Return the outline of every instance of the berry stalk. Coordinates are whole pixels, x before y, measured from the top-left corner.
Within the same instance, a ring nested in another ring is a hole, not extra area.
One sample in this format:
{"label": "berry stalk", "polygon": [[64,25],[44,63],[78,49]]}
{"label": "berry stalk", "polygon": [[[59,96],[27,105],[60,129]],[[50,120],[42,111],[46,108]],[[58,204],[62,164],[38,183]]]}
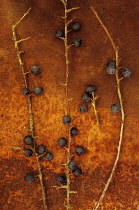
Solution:
{"label": "berry stalk", "polygon": [[103,191],[94,209],[95,210],[97,210],[99,207],[103,199],[104,198],[110,183],[112,180],[115,170],[117,166],[117,164],[119,160],[121,151],[121,147],[123,138],[123,133],[124,125],[125,115],[123,103],[123,100],[121,92],[120,84],[121,78],[120,80],[118,72],[119,70],[119,58],[118,49],[115,44],[110,34],[95,10],[94,9],[92,6],[91,9],[95,15],[101,25],[105,31],[111,43],[115,53],[116,69],[115,75],[117,87],[117,92],[120,104],[121,110],[121,124],[120,129],[119,140],[117,149],[117,153],[115,161],[109,177],[107,181]]}
{"label": "berry stalk", "polygon": [[[33,147],[32,149],[34,153],[36,158],[36,162],[39,174],[39,178],[41,187],[43,202],[44,209],[47,210],[46,198],[45,189],[43,182],[43,176],[41,170],[40,162],[39,161],[39,157],[36,151],[35,146],[35,139],[36,137],[34,135],[34,122],[32,108],[31,94],[29,94],[28,96],[27,94],[28,101],[29,119],[29,128],[30,134],[33,138],[34,140]],[[24,52],[19,50],[19,46],[18,44],[29,39],[31,37],[24,38],[26,39],[17,40],[16,34],[16,30],[15,30],[19,23],[24,19],[31,9],[30,7],[25,14],[21,17],[19,21],[18,21],[13,25],[12,26],[12,30],[13,38],[15,49],[17,53],[17,57],[21,68],[24,80],[24,87],[27,88],[28,88],[27,79],[27,73],[25,71],[24,64],[22,60],[21,55]],[[18,147],[13,147],[11,148],[18,149],[23,149]]]}

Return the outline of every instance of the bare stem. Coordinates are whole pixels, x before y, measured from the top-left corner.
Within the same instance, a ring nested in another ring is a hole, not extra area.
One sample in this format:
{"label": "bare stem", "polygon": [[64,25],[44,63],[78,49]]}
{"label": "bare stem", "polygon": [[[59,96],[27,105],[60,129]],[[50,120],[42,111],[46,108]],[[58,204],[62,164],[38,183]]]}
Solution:
{"label": "bare stem", "polygon": [[92,93],[92,98],[93,98],[91,103],[94,109],[95,117],[96,117],[97,125],[100,125],[100,121],[98,115],[98,113],[96,107],[96,101],[97,97],[95,97],[95,93],[93,91]]}
{"label": "bare stem", "polygon": [[[46,210],[48,209],[46,203],[46,199],[45,188],[43,182],[43,176],[41,170],[40,162],[39,161],[39,157],[36,151],[35,147],[35,143],[34,128],[34,121],[33,117],[32,106],[31,95],[27,95],[28,99],[29,116],[29,127],[30,134],[34,139],[34,146],[33,151],[35,155],[36,159],[37,168],[38,168],[40,182],[42,193],[43,202],[44,208]],[[18,44],[21,42],[25,41],[29,39],[29,37],[25,38],[26,39],[17,40],[16,33],[15,29],[18,24],[24,19],[29,12],[31,8],[29,8],[25,14],[21,17],[19,21],[17,21],[15,25],[12,25],[13,40],[14,42],[15,49],[17,53],[17,57],[20,65],[21,67],[22,72],[24,80],[24,85],[27,89],[28,88],[27,79],[27,75],[25,71],[24,64],[22,60],[21,55],[22,51],[19,50],[19,48]],[[21,148],[15,147],[11,147],[15,149],[19,149]]]}
{"label": "bare stem", "polygon": [[103,199],[104,198],[110,183],[112,179],[120,157],[122,141],[123,137],[124,122],[125,116],[123,104],[123,101],[120,87],[120,83],[121,79],[119,79],[118,70],[119,65],[119,61],[118,46],[117,48],[113,40],[106,27],[103,23],[102,21],[92,6],[91,8],[95,15],[98,20],[105,31],[111,43],[115,53],[116,67],[116,73],[115,73],[117,88],[117,93],[118,95],[121,108],[121,123],[119,139],[117,150],[117,153],[115,161],[109,177],[107,181],[103,191],[94,209],[95,210],[97,210],[99,207]]}

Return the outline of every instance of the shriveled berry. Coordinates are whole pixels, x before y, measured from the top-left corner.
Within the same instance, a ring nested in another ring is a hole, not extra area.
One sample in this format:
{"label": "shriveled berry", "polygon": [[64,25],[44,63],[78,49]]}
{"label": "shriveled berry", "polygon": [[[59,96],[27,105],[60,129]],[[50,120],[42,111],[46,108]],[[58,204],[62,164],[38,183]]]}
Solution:
{"label": "shriveled berry", "polygon": [[53,154],[49,152],[47,152],[44,156],[44,158],[48,161],[52,160],[53,158]]}
{"label": "shriveled berry", "polygon": [[57,30],[55,35],[56,37],[57,38],[64,37],[64,31],[62,30]]}
{"label": "shriveled berry", "polygon": [[79,106],[79,111],[82,113],[84,113],[88,111],[88,106],[85,104],[83,104]]}
{"label": "shriveled berry", "polygon": [[95,86],[91,85],[87,85],[86,88],[86,92],[90,94],[92,94],[92,92],[95,92],[96,88]]}
{"label": "shriveled berry", "polygon": [[32,73],[36,75],[40,73],[40,67],[37,65],[33,65],[35,66],[32,66],[30,70]]}
{"label": "shriveled berry", "polygon": [[30,145],[34,144],[33,143],[33,137],[30,135],[26,136],[25,136],[23,140],[25,144]]}
{"label": "shriveled berry", "polygon": [[85,102],[89,102],[91,99],[90,94],[86,92],[82,95],[82,100]]}
{"label": "shriveled berry", "polygon": [[131,70],[128,68],[123,68],[121,71],[122,76],[125,78],[129,78],[131,75]]}
{"label": "shriveled berry", "polygon": [[34,176],[31,174],[27,174],[24,178],[24,180],[28,183],[32,183],[34,180]]}
{"label": "shriveled berry", "polygon": [[58,141],[58,145],[62,147],[66,145],[67,144],[67,140],[66,139],[62,137],[63,138],[59,138]]}
{"label": "shriveled berry", "polygon": [[107,64],[106,68],[106,72],[109,74],[115,74],[116,70],[116,62],[114,61],[109,61]]}
{"label": "shriveled berry", "polygon": [[114,113],[118,113],[120,110],[120,105],[118,104],[113,104],[111,107],[111,111]]}
{"label": "shriveled berry", "polygon": [[81,146],[77,146],[75,150],[76,154],[79,155],[83,155],[85,152],[83,147]]}
{"label": "shriveled berry", "polygon": [[31,157],[33,153],[34,152],[30,149],[24,149],[24,155],[27,157]]}
{"label": "shriveled berry", "polygon": [[71,25],[71,29],[76,32],[80,30],[81,26],[80,23],[76,22],[73,22]]}
{"label": "shriveled berry", "polygon": [[71,120],[70,116],[64,116],[62,119],[63,124],[68,125],[70,124]]}
{"label": "shriveled berry", "polygon": [[81,168],[78,168],[78,167],[74,170],[73,171],[73,175],[75,176],[79,176],[83,173],[82,172]]}
{"label": "shriveled berry", "polygon": [[28,88],[23,88],[22,91],[23,96],[24,95],[28,95],[30,92]]}
{"label": "shriveled berry", "polygon": [[72,136],[76,136],[78,133],[78,129],[74,127],[73,126],[70,130],[71,137]]}
{"label": "shriveled berry", "polygon": [[40,145],[38,146],[37,147],[37,152],[41,154],[44,154],[42,153],[46,152],[46,147],[44,145]]}
{"label": "shriveled berry", "polygon": [[71,170],[75,170],[77,167],[77,165],[75,161],[71,160],[68,164],[68,168]]}
{"label": "shriveled berry", "polygon": [[59,184],[66,185],[66,176],[62,174],[58,174],[56,177],[56,181],[58,185]]}
{"label": "shriveled berry", "polygon": [[43,88],[39,86],[36,86],[34,89],[35,96],[36,95],[42,95],[43,93]]}
{"label": "shriveled berry", "polygon": [[76,46],[76,48],[81,46],[82,42],[83,41],[79,38],[75,38],[72,43],[72,45],[73,43],[75,48]]}

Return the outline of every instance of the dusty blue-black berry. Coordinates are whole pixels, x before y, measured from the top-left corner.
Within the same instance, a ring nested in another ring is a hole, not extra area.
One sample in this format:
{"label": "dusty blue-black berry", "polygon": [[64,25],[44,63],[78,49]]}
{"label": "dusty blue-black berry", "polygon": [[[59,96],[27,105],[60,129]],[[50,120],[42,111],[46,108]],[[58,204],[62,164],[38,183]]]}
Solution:
{"label": "dusty blue-black berry", "polygon": [[114,61],[109,61],[107,64],[106,68],[106,72],[109,74],[115,74],[116,70],[116,62]]}
{"label": "dusty blue-black berry", "polygon": [[46,146],[42,145],[38,145],[37,148],[37,152],[41,154],[45,153],[46,151]]}
{"label": "dusty blue-black berry", "polygon": [[64,116],[62,119],[63,124],[68,125],[70,124],[71,120],[70,116]]}
{"label": "dusty blue-black berry", "polygon": [[66,184],[66,178],[65,174],[59,174],[56,176],[56,180],[57,184],[67,185]]}
{"label": "dusty blue-black berry", "polygon": [[62,30],[57,30],[55,35],[56,37],[57,38],[64,37],[64,31]]}
{"label": "dusty blue-black berry", "polygon": [[72,136],[76,136],[78,133],[78,129],[74,127],[73,126],[70,130],[71,137]]}
{"label": "dusty blue-black berry", "polygon": [[27,157],[31,157],[33,153],[34,152],[30,149],[24,149],[24,155]]}
{"label": "dusty blue-black berry", "polygon": [[34,176],[31,174],[27,174],[24,178],[24,180],[28,183],[32,183],[34,180]]}
{"label": "dusty blue-black berry", "polygon": [[43,93],[43,88],[39,86],[36,86],[34,89],[34,94],[37,95],[42,95]]}
{"label": "dusty blue-black berry", "polygon": [[81,168],[79,168],[77,167],[76,169],[72,171],[74,176],[79,176],[83,173],[82,172]]}
{"label": "dusty blue-black berry", "polygon": [[85,152],[83,147],[81,146],[77,146],[75,150],[76,154],[79,155],[83,155]]}
{"label": "dusty blue-black berry", "polygon": [[123,68],[121,71],[122,76],[125,78],[129,78],[131,75],[131,70],[128,68]]}
{"label": "dusty blue-black berry", "polygon": [[49,152],[47,152],[44,156],[44,158],[48,161],[52,160],[53,158],[53,154]]}
{"label": "dusty blue-black berry", "polygon": [[83,104],[79,106],[79,111],[82,113],[84,113],[88,111],[88,106],[85,104]]}
{"label": "dusty blue-black berry", "polygon": [[91,95],[89,93],[85,92],[82,96],[82,100],[85,102],[89,102],[91,99]]}
{"label": "dusty blue-black berry", "polygon": [[63,138],[59,138],[58,141],[58,145],[62,147],[66,145],[67,144],[67,140],[66,139],[62,137]]}
{"label": "dusty blue-black berry", "polygon": [[92,94],[92,92],[95,92],[96,88],[95,86],[91,85],[87,85],[86,88],[86,92],[90,94]]}
{"label": "dusty blue-black berry", "polygon": [[80,23],[76,22],[73,22],[71,25],[71,29],[76,32],[80,30],[81,26]]}
{"label": "dusty blue-black berry", "polygon": [[111,105],[111,111],[114,113],[118,113],[120,110],[120,105],[118,104],[115,104]]}
{"label": "dusty blue-black berry", "polygon": [[25,136],[23,140],[25,144],[30,145],[34,144],[33,143],[33,137],[30,135],[26,135],[28,136]]}
{"label": "dusty blue-black berry", "polygon": [[37,65],[33,65],[35,66],[32,66],[30,70],[32,73],[36,75],[40,73],[40,67]]}
{"label": "dusty blue-black berry", "polygon": [[28,95],[30,92],[28,88],[23,88],[22,91],[23,96],[24,95]]}
{"label": "dusty blue-black berry", "polygon": [[79,38],[75,38],[72,43],[74,46],[75,48],[76,46],[76,48],[81,46],[82,42],[83,41]]}
{"label": "dusty blue-black berry", "polygon": [[68,164],[68,168],[73,171],[74,170],[77,168],[77,165],[75,161],[73,160],[71,160]]}

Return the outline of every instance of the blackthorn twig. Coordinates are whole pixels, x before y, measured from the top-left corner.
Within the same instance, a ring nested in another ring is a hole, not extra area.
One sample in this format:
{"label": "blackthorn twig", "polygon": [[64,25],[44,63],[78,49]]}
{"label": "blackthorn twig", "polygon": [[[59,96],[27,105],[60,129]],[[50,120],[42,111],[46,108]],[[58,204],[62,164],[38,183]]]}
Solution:
{"label": "blackthorn twig", "polygon": [[104,189],[94,209],[95,210],[97,210],[99,207],[103,199],[104,198],[110,183],[112,179],[118,162],[120,157],[122,141],[123,137],[124,122],[125,116],[123,104],[123,101],[120,87],[120,83],[121,79],[120,79],[118,74],[119,66],[119,60],[120,62],[118,51],[118,46],[117,48],[110,34],[100,18],[97,13],[91,5],[91,9],[95,15],[98,20],[105,31],[111,43],[115,53],[116,68],[115,77],[116,77],[117,91],[119,99],[121,110],[121,123],[119,139],[117,150],[117,154],[112,170],[104,188]]}

